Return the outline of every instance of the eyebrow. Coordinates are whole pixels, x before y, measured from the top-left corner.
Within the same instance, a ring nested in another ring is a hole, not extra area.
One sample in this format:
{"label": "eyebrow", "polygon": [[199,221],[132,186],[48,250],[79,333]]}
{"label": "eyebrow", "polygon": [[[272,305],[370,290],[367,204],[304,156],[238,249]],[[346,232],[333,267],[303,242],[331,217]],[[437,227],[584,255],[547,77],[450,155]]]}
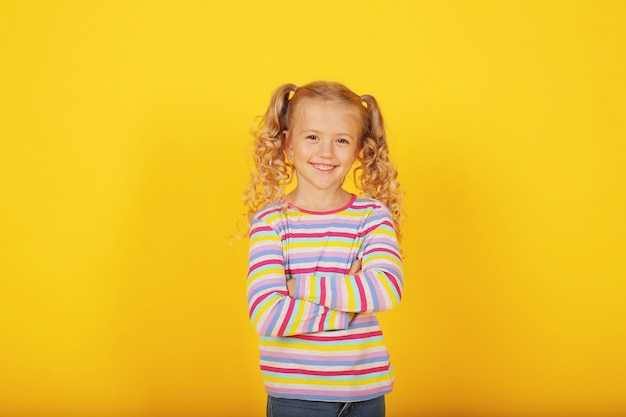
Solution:
{"label": "eyebrow", "polygon": [[[307,130],[303,130],[301,133],[305,134],[306,133],[313,133],[318,134],[323,133],[323,132],[313,129],[305,129]],[[342,136],[346,136],[352,138],[354,137],[351,134],[347,133],[340,133],[337,135]]]}

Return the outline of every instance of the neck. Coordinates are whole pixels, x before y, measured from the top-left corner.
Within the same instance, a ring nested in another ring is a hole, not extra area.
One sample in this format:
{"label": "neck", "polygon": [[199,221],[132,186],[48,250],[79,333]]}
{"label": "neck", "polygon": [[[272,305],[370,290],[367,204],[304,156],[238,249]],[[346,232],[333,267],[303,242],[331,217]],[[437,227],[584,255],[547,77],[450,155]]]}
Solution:
{"label": "neck", "polygon": [[340,188],[333,192],[326,191],[316,193],[303,191],[297,187],[286,196],[287,202],[301,209],[313,211],[329,211],[338,209],[348,204],[352,198],[352,194],[341,188]]}

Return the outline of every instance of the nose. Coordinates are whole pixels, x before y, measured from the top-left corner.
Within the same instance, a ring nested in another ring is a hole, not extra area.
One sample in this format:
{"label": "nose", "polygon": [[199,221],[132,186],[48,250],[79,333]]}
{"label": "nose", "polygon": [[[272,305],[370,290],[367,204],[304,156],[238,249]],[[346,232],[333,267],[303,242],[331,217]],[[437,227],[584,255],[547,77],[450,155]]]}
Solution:
{"label": "nose", "polygon": [[319,156],[323,157],[328,158],[332,157],[333,153],[333,141],[331,140],[325,139],[327,140],[321,140],[320,143],[319,152]]}

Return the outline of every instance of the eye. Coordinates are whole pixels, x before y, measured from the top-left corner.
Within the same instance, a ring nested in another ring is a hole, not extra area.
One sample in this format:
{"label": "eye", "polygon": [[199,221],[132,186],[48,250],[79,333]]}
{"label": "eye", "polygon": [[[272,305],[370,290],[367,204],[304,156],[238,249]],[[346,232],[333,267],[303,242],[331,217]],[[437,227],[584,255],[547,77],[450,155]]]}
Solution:
{"label": "eye", "polygon": [[345,144],[349,144],[349,141],[347,139],[343,138],[339,138],[337,141],[338,143]]}
{"label": "eye", "polygon": [[308,139],[312,140],[316,140],[319,138],[315,135],[309,135],[305,138]]}

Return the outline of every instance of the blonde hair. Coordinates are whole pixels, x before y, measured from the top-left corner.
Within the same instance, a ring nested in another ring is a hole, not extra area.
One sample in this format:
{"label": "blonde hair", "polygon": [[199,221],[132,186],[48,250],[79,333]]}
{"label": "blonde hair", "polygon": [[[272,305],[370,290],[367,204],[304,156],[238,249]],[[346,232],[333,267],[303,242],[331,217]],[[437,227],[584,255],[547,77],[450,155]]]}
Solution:
{"label": "blonde hair", "polygon": [[286,187],[293,179],[293,166],[289,163],[284,150],[284,138],[283,131],[288,129],[294,110],[302,99],[317,99],[330,100],[342,103],[359,115],[362,127],[361,135],[358,145],[358,164],[354,171],[354,180],[356,185],[362,192],[362,196],[379,200],[390,210],[398,238],[400,238],[400,223],[402,216],[402,192],[397,178],[398,174],[390,159],[383,119],[376,99],[370,95],[359,96],[340,83],[321,81],[316,81],[301,87],[291,84],[285,84],[276,89],[272,95],[266,112],[253,132],[254,139],[253,148],[254,169],[251,176],[250,185],[243,195],[244,204],[248,210],[248,226],[253,216],[259,209],[284,198]]}

